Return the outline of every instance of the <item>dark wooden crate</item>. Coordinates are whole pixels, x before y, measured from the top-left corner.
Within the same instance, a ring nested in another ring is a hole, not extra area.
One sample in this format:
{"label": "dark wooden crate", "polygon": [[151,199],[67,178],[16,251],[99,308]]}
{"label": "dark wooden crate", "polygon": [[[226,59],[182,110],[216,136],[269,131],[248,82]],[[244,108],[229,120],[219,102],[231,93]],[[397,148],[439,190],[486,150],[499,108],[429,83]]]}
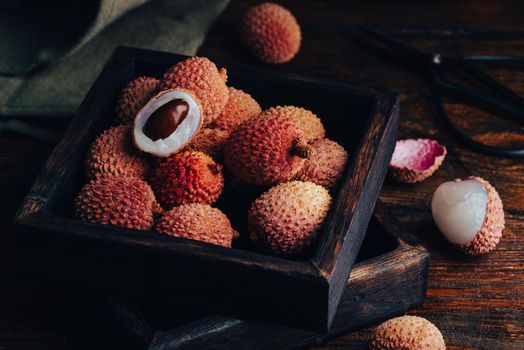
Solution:
{"label": "dark wooden crate", "polygon": [[115,296],[108,296],[96,301],[90,312],[97,320],[105,320],[99,324],[114,341],[114,345],[136,350],[189,349],[289,349],[321,343],[335,336],[403,313],[408,309],[419,305],[424,301],[426,292],[429,256],[427,250],[411,238],[401,227],[398,222],[379,200],[376,206],[356,263],[349,278],[330,333],[322,334],[280,326],[240,320],[228,317],[198,313],[176,307],[171,307]]}
{"label": "dark wooden crate", "polygon": [[[393,150],[398,126],[398,95],[341,84],[327,84],[293,77],[271,76],[268,72],[216,62],[228,69],[229,84],[249,92],[265,107],[278,104],[294,104],[311,109],[322,117],[330,138],[339,141],[350,152],[350,160],[314,251],[308,260],[288,260],[261,254],[241,244],[230,249],[184,239],[163,236],[153,233],[79,222],[71,214],[72,200],[84,182],[83,161],[87,148],[94,138],[112,123],[116,98],[121,88],[130,80],[144,74],[158,76],[171,65],[186,58],[185,56],[120,47],[106,65],[86,97],[62,140],[53,152],[19,211],[16,218],[24,252],[38,259],[38,266],[46,271],[63,276],[73,281],[104,288],[110,291],[193,307],[234,317],[269,322],[324,332],[330,328],[352,266],[356,258]],[[222,200],[221,204],[241,232],[248,198],[242,203]]]}

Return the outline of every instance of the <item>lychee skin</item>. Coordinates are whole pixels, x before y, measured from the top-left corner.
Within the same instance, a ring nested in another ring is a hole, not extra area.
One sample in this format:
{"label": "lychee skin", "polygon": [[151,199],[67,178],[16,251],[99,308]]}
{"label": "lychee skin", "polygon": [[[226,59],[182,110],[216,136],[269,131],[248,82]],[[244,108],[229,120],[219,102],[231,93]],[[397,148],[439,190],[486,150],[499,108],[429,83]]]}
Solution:
{"label": "lychee skin", "polygon": [[151,187],[143,180],[136,178],[128,178],[117,176],[107,176],[92,180],[84,186],[76,198],[74,204],[74,210],[75,216],[83,221],[100,224],[116,226],[139,230],[151,230],[154,222],[154,215],[161,210],[158,205]]}
{"label": "lychee skin", "polygon": [[296,257],[308,252],[316,238],[331,205],[331,197],[326,189],[311,182],[291,181],[273,187],[256,199],[249,210],[248,221],[251,238],[264,249],[275,255],[286,257]]}
{"label": "lychee skin", "polygon": [[191,149],[202,152],[209,155],[214,159],[218,160],[222,159],[223,154],[223,150],[228,139],[230,135],[229,131],[218,129],[207,128],[203,128],[192,140],[187,147],[187,149]]}
{"label": "lychee skin", "polygon": [[296,19],[290,11],[280,5],[273,3],[263,3],[252,7],[246,12],[242,19],[241,28],[241,36],[244,43],[249,52],[257,58],[264,62],[275,64],[284,63],[290,60],[296,55],[300,48],[301,42],[301,31]]}
{"label": "lychee skin", "polygon": [[241,124],[231,135],[224,149],[224,159],[229,171],[241,181],[256,185],[271,185],[291,180],[300,170],[312,147],[304,147],[304,135],[290,119],[276,115],[251,119]]}
{"label": "lychee skin", "polygon": [[229,99],[224,109],[218,118],[213,123],[213,127],[216,128],[232,132],[238,125],[247,120],[257,116],[261,113],[261,108],[257,101],[247,93],[241,90],[229,87]]}
{"label": "lychee skin", "polygon": [[348,159],[348,155],[345,149],[333,140],[325,139],[316,140],[311,143],[313,149],[312,156],[307,159],[303,167],[297,175],[295,179],[303,181],[309,181],[325,187],[331,192],[335,189],[346,167]]}
{"label": "lychee skin", "polygon": [[174,208],[167,212],[159,220],[155,227],[157,232],[174,237],[178,237],[200,241],[225,247],[230,247],[234,238],[238,237],[238,233],[232,228],[229,220],[225,214],[218,209],[205,204],[200,204],[194,203],[192,204],[185,204]]}
{"label": "lychee skin", "polygon": [[204,118],[203,125],[205,126],[211,123],[221,114],[227,103],[229,96],[229,91],[226,85],[227,75],[225,68],[218,70],[215,64],[208,59],[203,57],[193,57],[178,63],[166,71],[161,80],[160,86],[160,90],[164,90],[181,88],[192,91],[196,95],[202,106]]}
{"label": "lychee skin", "polygon": [[159,162],[153,171],[149,181],[156,195],[159,202],[165,209],[169,209],[175,206],[191,203],[202,203],[213,204],[221,194],[224,184],[221,165],[215,163],[211,157],[201,152],[191,150],[187,150],[164,159]]}
{"label": "lychee skin", "polygon": [[134,148],[131,135],[132,129],[130,125],[120,125],[109,129],[101,133],[95,140],[90,147],[87,154],[85,164],[86,173],[89,178],[94,178],[102,176],[114,175],[126,177],[131,177],[144,178],[148,173],[150,168],[148,159]]}
{"label": "lychee skin", "polygon": [[502,201],[497,191],[489,182],[482,178],[473,176],[467,178],[481,182],[486,187],[488,194],[488,200],[485,219],[483,224],[477,233],[473,241],[464,245],[454,245],[459,249],[470,255],[478,255],[487,253],[493,250],[498,244],[505,226],[505,221]]}
{"label": "lychee skin", "polygon": [[395,180],[402,183],[417,183],[423,181],[432,175],[441,165],[446,157],[447,151],[445,147],[434,140],[430,139],[406,139],[404,140],[398,140],[389,166],[389,175]]}
{"label": "lychee skin", "polygon": [[403,316],[388,320],[377,327],[372,333],[369,345],[369,350],[396,350],[400,349],[407,350],[445,350],[446,348],[444,340],[440,331],[436,326],[424,318],[413,316]]}
{"label": "lychee skin", "polygon": [[132,124],[137,113],[154,94],[158,88],[159,80],[155,78],[146,76],[141,76],[128,83],[119,96],[116,107],[117,122],[121,124]]}
{"label": "lychee skin", "polygon": [[325,137],[325,129],[319,117],[311,111],[301,107],[286,105],[288,106],[280,106],[272,107],[264,111],[259,117],[263,117],[269,115],[273,116],[277,115],[290,118],[304,134],[307,141],[310,141],[323,138]]}

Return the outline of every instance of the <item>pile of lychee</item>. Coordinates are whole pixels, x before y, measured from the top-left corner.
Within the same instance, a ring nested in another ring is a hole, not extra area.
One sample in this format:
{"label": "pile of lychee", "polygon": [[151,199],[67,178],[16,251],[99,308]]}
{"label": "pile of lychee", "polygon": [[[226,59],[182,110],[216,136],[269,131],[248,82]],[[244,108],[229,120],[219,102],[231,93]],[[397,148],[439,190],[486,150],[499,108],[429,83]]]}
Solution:
{"label": "pile of lychee", "polygon": [[259,188],[261,194],[251,202],[244,219],[249,232],[241,233],[261,251],[284,257],[297,257],[308,253],[314,244],[331,205],[331,195],[336,188],[346,166],[348,155],[341,145],[325,137],[325,129],[319,117],[307,109],[294,106],[275,106],[262,110],[258,102],[248,93],[226,85],[228,75],[207,58],[193,57],[180,62],[167,70],[161,78],[140,77],[128,83],[116,102],[116,114],[111,121],[114,126],[102,132],[89,147],[85,162],[85,172],[88,180],[74,201],[74,215],[86,222],[118,226],[138,230],[155,231],[160,234],[194,240],[229,247],[240,234],[233,228],[226,212],[214,206],[227,184]]}

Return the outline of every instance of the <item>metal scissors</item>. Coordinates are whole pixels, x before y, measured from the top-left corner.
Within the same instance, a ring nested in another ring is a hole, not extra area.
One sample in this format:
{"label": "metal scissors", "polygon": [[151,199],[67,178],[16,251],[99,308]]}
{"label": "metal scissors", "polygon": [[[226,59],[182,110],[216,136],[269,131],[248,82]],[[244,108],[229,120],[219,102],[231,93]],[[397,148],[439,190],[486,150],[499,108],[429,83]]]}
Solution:
{"label": "metal scissors", "polygon": [[[472,63],[499,63],[517,65],[524,65],[524,57],[510,56],[473,55],[452,57],[444,56],[439,53],[431,53],[420,51],[401,42],[383,33],[364,26],[357,26],[360,30],[378,42],[388,53],[393,55],[428,80],[436,111],[439,117],[444,123],[452,134],[465,145],[476,151],[491,155],[507,157],[524,157],[524,148],[508,148],[491,146],[475,140],[467,135],[453,124],[444,108],[442,94],[445,93],[453,96],[461,102],[472,105],[486,111],[494,112],[503,117],[511,119],[520,123],[524,123],[524,99],[515,92],[475,67]],[[479,89],[474,89],[470,87],[456,83],[457,78],[463,77],[475,82]]]}

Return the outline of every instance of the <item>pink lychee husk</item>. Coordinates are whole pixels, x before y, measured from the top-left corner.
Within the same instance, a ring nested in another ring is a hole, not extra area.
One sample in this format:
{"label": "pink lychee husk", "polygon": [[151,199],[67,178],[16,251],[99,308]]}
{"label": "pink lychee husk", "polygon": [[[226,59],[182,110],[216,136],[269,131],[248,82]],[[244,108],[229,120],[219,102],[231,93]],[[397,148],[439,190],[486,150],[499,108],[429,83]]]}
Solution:
{"label": "pink lychee husk", "polygon": [[445,147],[434,140],[428,139],[408,139],[397,141],[395,149],[390,163],[389,170],[390,176],[398,182],[407,183],[415,183],[423,181],[432,175],[440,166],[445,158],[447,151]]}
{"label": "pink lychee husk", "polygon": [[482,226],[477,232],[474,240],[467,244],[463,245],[454,244],[460,250],[461,250],[470,255],[478,255],[487,253],[493,250],[499,242],[505,225],[505,221],[502,200],[494,187],[490,185],[488,181],[484,180],[483,178],[471,176],[468,179],[477,181],[482,183],[487,190],[488,194],[488,199],[485,218]]}

